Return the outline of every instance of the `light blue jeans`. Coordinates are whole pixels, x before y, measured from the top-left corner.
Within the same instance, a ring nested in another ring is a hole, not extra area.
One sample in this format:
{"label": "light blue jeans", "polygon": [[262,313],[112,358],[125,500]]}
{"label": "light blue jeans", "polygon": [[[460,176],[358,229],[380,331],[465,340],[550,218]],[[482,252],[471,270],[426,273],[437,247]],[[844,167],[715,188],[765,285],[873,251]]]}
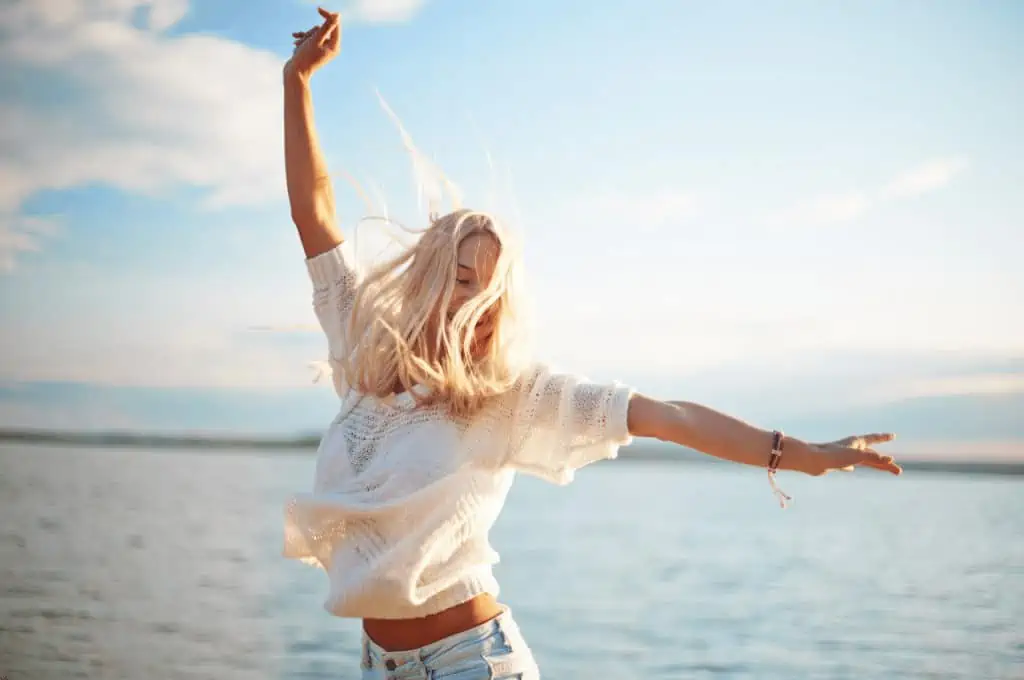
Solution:
{"label": "light blue jeans", "polygon": [[539,671],[532,654],[507,608],[498,617],[473,628],[414,650],[388,652],[377,645],[364,632],[362,647],[362,680],[540,680]]}

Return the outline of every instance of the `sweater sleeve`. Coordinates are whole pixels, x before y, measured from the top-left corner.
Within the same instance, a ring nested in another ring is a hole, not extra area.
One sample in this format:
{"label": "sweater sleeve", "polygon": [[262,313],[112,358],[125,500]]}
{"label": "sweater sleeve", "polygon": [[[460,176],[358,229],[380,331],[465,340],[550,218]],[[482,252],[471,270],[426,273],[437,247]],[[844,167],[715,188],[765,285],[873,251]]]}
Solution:
{"label": "sweater sleeve", "polygon": [[353,309],[356,290],[360,277],[354,258],[347,241],[332,249],[306,260],[306,264],[313,288],[312,305],[319,323],[326,337],[331,362],[342,359],[351,347],[348,336],[348,323]]}
{"label": "sweater sleeve", "polygon": [[629,402],[633,392],[632,388],[617,383],[599,384],[580,376],[553,373],[543,367],[537,367],[519,383],[509,399],[511,426],[506,465],[560,485],[572,482],[576,470],[598,460],[616,458],[619,447],[631,443],[627,420]]}

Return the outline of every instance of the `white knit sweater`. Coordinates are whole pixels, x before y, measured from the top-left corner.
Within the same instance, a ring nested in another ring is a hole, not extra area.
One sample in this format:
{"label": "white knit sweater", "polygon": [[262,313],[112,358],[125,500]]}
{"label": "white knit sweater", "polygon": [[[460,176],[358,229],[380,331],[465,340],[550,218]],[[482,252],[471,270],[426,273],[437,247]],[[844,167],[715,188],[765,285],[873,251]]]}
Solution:
{"label": "white knit sweater", "polygon": [[[499,560],[487,537],[502,508],[516,471],[524,471],[560,485],[571,482],[575,470],[596,460],[615,457],[619,446],[630,442],[626,419],[631,390],[618,384],[600,385],[535,367],[512,390],[471,419],[453,420],[443,409],[418,407],[408,393],[381,400],[349,388],[336,370],[332,378],[342,406],[320,443],[312,492],[295,494],[286,506],[284,555],[322,567],[329,575],[330,591],[324,608],[336,616],[367,618],[414,618],[438,612],[484,593],[499,594],[491,566]],[[354,260],[345,244],[306,261],[314,289],[313,307],[327,338],[331,358],[341,357],[348,345],[345,330],[359,277]]]}

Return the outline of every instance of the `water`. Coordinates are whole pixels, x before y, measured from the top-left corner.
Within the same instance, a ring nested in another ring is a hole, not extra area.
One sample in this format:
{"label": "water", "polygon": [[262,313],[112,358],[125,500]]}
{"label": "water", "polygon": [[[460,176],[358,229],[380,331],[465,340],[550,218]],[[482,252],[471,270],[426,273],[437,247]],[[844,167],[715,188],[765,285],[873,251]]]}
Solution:
{"label": "water", "polygon": [[[503,559],[497,570],[508,602],[549,678],[1024,678],[1024,480],[1020,477],[909,473],[898,479],[864,472],[818,479],[781,475],[782,485],[796,500],[786,512],[774,505],[763,471],[748,468],[616,461],[588,468],[566,489],[521,477],[492,538]],[[0,447],[0,674],[11,679],[276,678],[357,679],[358,625],[323,612],[326,578],[315,569],[280,558],[282,499],[309,484],[314,458],[305,455]]]}

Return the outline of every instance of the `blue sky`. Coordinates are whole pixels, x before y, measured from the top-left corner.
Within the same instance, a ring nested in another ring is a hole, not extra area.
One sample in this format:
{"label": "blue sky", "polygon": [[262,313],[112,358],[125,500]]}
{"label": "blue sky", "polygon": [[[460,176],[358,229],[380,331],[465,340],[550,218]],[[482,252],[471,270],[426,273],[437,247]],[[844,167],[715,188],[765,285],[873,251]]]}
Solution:
{"label": "blue sky", "polygon": [[[788,422],[874,429],[884,421],[912,434],[905,447],[1024,452],[1024,301],[1024,134],[1023,6],[1015,2],[694,2],[486,3],[463,0],[361,0],[353,4],[326,3],[346,16],[342,55],[313,79],[318,121],[329,162],[385,196],[391,212],[409,224],[422,223],[409,161],[374,92],[379,90],[417,142],[461,187],[468,203],[501,212],[524,237],[541,357],[596,378],[624,379],[658,396],[705,401],[767,426]],[[310,382],[309,363],[324,353],[309,306],[308,284],[286,204],[281,163],[280,69],[290,50],[290,33],[316,22],[315,6],[306,2],[22,1],[0,7],[0,57],[16,67],[1,73],[0,308],[0,424],[64,427],[283,430],[314,427],[331,416],[331,394]],[[349,226],[368,210],[337,174],[341,219]],[[370,224],[359,230],[360,253],[370,258],[382,237]]]}

